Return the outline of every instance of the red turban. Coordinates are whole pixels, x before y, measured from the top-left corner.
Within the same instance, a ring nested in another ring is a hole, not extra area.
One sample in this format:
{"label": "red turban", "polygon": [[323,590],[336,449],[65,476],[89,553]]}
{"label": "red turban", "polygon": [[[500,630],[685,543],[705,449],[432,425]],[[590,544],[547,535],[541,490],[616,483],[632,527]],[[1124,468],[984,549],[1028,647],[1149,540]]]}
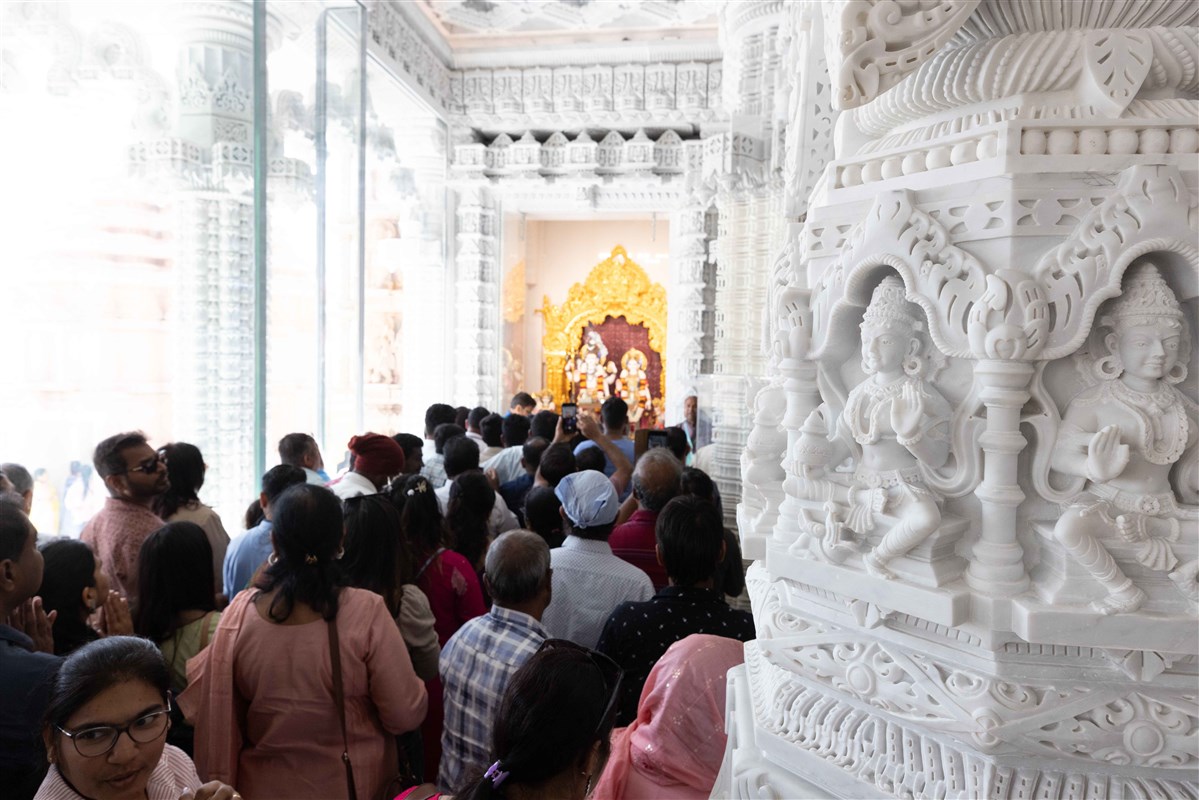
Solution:
{"label": "red turban", "polygon": [[389,477],[397,475],[403,471],[405,464],[404,452],[400,445],[390,437],[375,433],[367,433],[360,436],[353,436],[347,446],[355,456],[354,471],[360,474],[376,476],[380,475]]}

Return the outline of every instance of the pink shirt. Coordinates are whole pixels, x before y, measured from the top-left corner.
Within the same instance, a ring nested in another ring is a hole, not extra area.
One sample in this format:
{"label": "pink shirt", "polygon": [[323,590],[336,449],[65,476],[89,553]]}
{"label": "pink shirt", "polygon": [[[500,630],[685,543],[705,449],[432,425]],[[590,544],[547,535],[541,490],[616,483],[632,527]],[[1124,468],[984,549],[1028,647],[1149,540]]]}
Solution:
{"label": "pink shirt", "polygon": [[[181,708],[196,721],[196,758],[206,778],[224,780],[252,799],[345,797],[342,735],[334,696],[327,626],[322,620],[300,625],[278,625],[263,619],[251,602],[256,590],[242,591],[223,615],[212,645],[189,663],[189,688],[180,699]],[[340,646],[350,757],[359,798],[377,797],[398,771],[394,734],[416,729],[426,713],[427,696],[424,684],[416,676],[403,640],[381,597],[364,589],[342,589],[337,622]],[[222,697],[221,675],[231,667],[233,680],[232,715]],[[224,774],[220,748],[236,745],[236,766]],[[204,705],[205,693],[211,693],[218,703]]]}
{"label": "pink shirt", "polygon": [[464,623],[487,612],[478,577],[467,559],[455,551],[444,549],[427,559],[416,580],[416,584],[427,597],[434,615],[439,644],[443,647],[449,639]]}
{"label": "pink shirt", "polygon": [[112,587],[129,599],[132,604],[137,596],[138,565],[141,546],[152,533],[164,525],[164,521],[147,508],[123,499],[108,497],[104,506],[85,526],[80,535],[81,540],[90,546],[103,563],[104,569],[112,579]]}

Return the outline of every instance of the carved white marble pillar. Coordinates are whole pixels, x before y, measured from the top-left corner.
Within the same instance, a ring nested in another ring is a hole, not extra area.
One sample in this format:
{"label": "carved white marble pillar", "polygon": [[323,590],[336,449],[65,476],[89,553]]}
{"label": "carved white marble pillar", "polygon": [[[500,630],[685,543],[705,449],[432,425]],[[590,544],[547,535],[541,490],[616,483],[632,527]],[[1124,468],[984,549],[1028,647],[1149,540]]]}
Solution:
{"label": "carved white marble pillar", "polygon": [[457,187],[455,278],[455,319],[454,388],[451,402],[455,404],[494,406],[499,400],[498,369],[499,303],[500,299],[497,208],[490,190],[479,184],[465,184]]}
{"label": "carved white marble pillar", "polygon": [[[712,396],[709,401],[714,443],[713,477],[726,499],[741,496],[740,458],[753,423],[752,401],[765,375],[766,355],[760,343],[772,255],[777,251],[784,222],[781,216],[782,173],[772,166],[778,120],[774,119],[775,86],[779,79],[777,38],[787,5],[777,0],[753,0],[725,5],[721,12],[721,35],[724,52],[724,101],[731,118],[729,128],[705,137],[704,178],[715,187],[720,233],[713,245],[716,254],[715,327]],[[725,509],[730,522],[736,512],[732,502]]]}
{"label": "carved white marble pillar", "polygon": [[668,289],[669,307],[666,364],[668,363],[666,395],[669,399],[668,420],[681,419],[684,398],[695,386],[696,379],[706,371],[710,371],[713,345],[712,322],[713,287],[710,281],[712,270],[709,261],[709,245],[707,227],[708,208],[701,202],[693,200],[683,207],[672,212],[670,219],[671,280]]}
{"label": "carved white marble pillar", "polygon": [[[186,2],[171,5],[169,12],[181,42],[178,58],[178,116],[174,127],[183,153],[197,147],[202,161],[200,188],[182,188],[177,197],[180,237],[176,270],[179,302],[179,367],[175,376],[181,395],[199,399],[178,404],[176,427],[203,451],[208,467],[205,501],[224,510],[244,506],[246,491],[258,483],[253,471],[254,389],[254,215],[252,198],[253,58],[252,4],[248,2],[212,3]],[[175,145],[170,141],[150,143],[151,150]]]}
{"label": "carved white marble pillar", "polygon": [[[793,346],[803,346],[790,331],[811,326],[809,295],[793,290],[799,284],[796,271],[804,218],[817,180],[833,156],[832,135],[836,114],[831,105],[831,94],[824,48],[823,19],[818,4],[789,4],[775,41],[780,73],[774,84],[773,110],[776,146],[772,152],[771,167],[782,172],[784,183],[782,215],[787,224],[782,247],[774,261],[766,304],[761,350],[769,356],[768,372],[770,379],[753,400],[757,413],[746,452],[742,456],[743,501],[746,507],[738,510],[738,527],[744,553],[753,558],[764,556],[765,544],[776,524],[783,526],[779,535],[789,540],[797,536],[796,478],[784,481],[778,473],[751,466],[773,458],[773,449],[763,451],[759,448],[774,439],[775,416],[761,409],[779,406],[784,381],[790,381],[782,427],[789,442],[787,452],[793,451],[802,423],[817,404],[798,388],[806,384],[814,386],[814,367],[798,352],[783,354]],[[797,474],[790,457],[784,459],[785,473]],[[775,498],[782,496],[782,515],[776,514]]]}
{"label": "carved white marble pillar", "polygon": [[768,374],[787,398],[779,423],[773,385],[762,393],[746,461],[764,480],[745,490],[744,517],[769,519],[774,473],[766,457],[787,433],[779,516],[747,578],[759,636],[729,680],[729,748],[713,797],[900,796],[976,798],[1199,796],[1199,708],[1193,687],[1199,658],[1199,465],[1194,364],[1199,296],[1196,9],[1147,5],[1133,18],[1122,3],[1103,0],[1023,0],[912,5],[839,0],[821,4],[826,73],[813,69],[792,89],[820,108],[819,136],[832,135],[831,102],[839,106],[835,158],[817,170],[800,167],[812,144],[786,131],[786,215],[798,228],[792,257],[776,260]]}

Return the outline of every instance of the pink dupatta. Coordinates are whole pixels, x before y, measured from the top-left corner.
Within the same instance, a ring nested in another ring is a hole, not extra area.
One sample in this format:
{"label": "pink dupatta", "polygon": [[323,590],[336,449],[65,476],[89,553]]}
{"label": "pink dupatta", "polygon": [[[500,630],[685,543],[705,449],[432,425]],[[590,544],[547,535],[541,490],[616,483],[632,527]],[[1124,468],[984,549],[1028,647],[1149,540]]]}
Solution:
{"label": "pink dupatta", "polygon": [[691,795],[697,798],[708,798],[715,781],[727,740],[724,724],[727,670],[744,662],[744,643],[732,639],[704,634],[693,634],[672,645],[652,669],[641,694],[637,718],[630,726],[612,731],[611,755],[592,796],[596,800],[619,800],[624,797],[632,769],[642,778],[660,787],[673,789],[671,796]]}
{"label": "pink dupatta", "polygon": [[234,656],[246,613],[256,613],[251,600],[258,590],[250,589],[239,593],[224,613],[208,647],[187,662],[188,687],[177,699],[186,719],[195,726],[194,759],[197,771],[204,781],[218,780],[236,787],[239,756],[243,742],[237,711],[244,704],[236,695],[233,670]]}

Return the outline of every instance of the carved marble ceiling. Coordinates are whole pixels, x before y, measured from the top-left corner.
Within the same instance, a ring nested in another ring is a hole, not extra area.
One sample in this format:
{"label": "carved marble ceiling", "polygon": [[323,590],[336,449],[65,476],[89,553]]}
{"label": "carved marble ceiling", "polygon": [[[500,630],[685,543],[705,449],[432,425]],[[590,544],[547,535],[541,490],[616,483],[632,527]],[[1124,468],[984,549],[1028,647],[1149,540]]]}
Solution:
{"label": "carved marble ceiling", "polygon": [[607,34],[616,42],[632,33],[648,34],[670,30],[683,34],[691,32],[714,33],[719,2],[715,0],[416,0],[416,4],[453,46],[457,40],[504,39],[513,35],[537,35],[585,32],[602,38]]}

